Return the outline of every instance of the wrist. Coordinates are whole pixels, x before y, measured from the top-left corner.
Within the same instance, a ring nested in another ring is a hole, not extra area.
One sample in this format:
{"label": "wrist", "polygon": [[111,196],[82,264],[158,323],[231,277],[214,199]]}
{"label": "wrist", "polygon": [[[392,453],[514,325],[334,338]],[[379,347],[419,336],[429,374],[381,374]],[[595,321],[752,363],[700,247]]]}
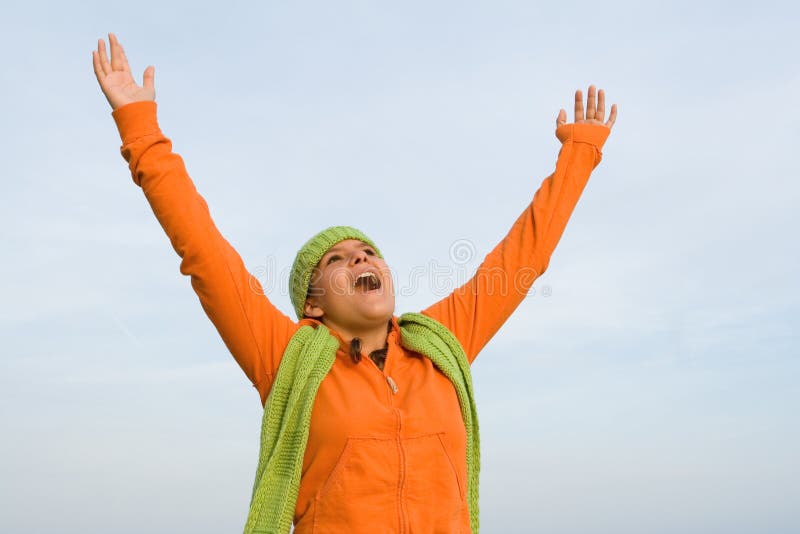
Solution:
{"label": "wrist", "polygon": [[570,123],[558,127],[556,131],[556,135],[559,140],[563,144],[569,141],[576,143],[586,143],[594,145],[599,149],[603,146],[609,135],[611,130],[607,126],[599,124],[581,123]]}
{"label": "wrist", "polygon": [[130,143],[141,137],[159,132],[159,127],[157,121],[157,106],[155,101],[144,100],[146,101],[136,101],[127,103],[113,110],[112,115],[118,129],[123,145]]}

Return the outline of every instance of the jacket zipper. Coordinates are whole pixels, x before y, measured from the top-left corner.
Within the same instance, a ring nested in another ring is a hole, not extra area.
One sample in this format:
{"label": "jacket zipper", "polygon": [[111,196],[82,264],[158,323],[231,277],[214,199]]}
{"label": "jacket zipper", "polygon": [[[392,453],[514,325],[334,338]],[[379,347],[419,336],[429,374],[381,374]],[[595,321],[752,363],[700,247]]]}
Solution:
{"label": "jacket zipper", "polygon": [[[394,380],[374,363],[371,358],[367,358],[377,371],[384,377],[391,394],[388,398],[389,405],[395,414],[397,422],[396,439],[399,462],[399,474],[397,495],[398,501],[398,517],[401,534],[407,532],[407,514],[405,509],[404,496],[405,474],[405,455],[401,437],[402,421],[401,414],[399,410],[393,406],[392,400],[392,396],[397,394],[399,388]],[[386,367],[384,362],[384,370]]]}
{"label": "jacket zipper", "polygon": [[394,409],[397,419],[397,437],[396,435],[398,449],[400,470],[398,488],[398,511],[400,522],[400,533],[406,533],[407,515],[405,508],[404,490],[405,478],[405,456],[401,438],[401,430],[402,422],[400,412],[397,408]]}
{"label": "jacket zipper", "polygon": [[386,375],[386,380],[393,394],[395,394],[398,392],[398,388],[391,376]]}

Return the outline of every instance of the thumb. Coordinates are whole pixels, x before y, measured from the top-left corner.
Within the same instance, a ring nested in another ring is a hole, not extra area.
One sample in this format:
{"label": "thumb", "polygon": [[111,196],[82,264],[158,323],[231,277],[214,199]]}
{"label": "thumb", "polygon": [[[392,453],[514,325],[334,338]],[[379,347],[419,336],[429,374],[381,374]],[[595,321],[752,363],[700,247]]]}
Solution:
{"label": "thumb", "polygon": [[151,65],[146,68],[144,72],[143,79],[143,87],[154,91],[154,78],[155,68]]}
{"label": "thumb", "polygon": [[566,123],[567,115],[565,110],[564,109],[560,109],[556,122],[557,128],[565,124]]}

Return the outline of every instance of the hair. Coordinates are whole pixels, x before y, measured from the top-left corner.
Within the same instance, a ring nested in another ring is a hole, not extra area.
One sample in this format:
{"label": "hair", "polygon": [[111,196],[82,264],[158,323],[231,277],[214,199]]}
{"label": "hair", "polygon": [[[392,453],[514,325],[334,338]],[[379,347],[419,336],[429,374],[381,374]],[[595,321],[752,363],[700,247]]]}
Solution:
{"label": "hair", "polygon": [[[374,350],[369,354],[369,358],[381,369],[383,369],[388,350],[388,340],[383,348]],[[350,356],[353,363],[358,363],[362,360],[361,349],[361,339],[355,336],[350,343]],[[391,331],[392,323],[390,319],[387,326],[387,333]]]}

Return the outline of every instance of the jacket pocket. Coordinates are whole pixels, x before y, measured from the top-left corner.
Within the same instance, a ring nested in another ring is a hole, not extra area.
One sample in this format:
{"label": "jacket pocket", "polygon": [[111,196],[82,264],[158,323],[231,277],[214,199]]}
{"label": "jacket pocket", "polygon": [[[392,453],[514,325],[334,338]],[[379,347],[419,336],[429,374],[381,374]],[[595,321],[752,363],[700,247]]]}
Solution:
{"label": "jacket pocket", "polygon": [[411,532],[450,533],[469,532],[469,517],[465,501],[465,476],[460,473],[458,467],[459,463],[453,461],[446,433],[440,432],[402,440],[407,465],[405,487],[405,492]]}
{"label": "jacket pocket", "polygon": [[314,533],[345,532],[351,534],[393,533],[399,531],[399,519],[397,506],[399,462],[397,440],[391,439],[349,437],[339,458],[326,481],[315,496],[314,505]]}

